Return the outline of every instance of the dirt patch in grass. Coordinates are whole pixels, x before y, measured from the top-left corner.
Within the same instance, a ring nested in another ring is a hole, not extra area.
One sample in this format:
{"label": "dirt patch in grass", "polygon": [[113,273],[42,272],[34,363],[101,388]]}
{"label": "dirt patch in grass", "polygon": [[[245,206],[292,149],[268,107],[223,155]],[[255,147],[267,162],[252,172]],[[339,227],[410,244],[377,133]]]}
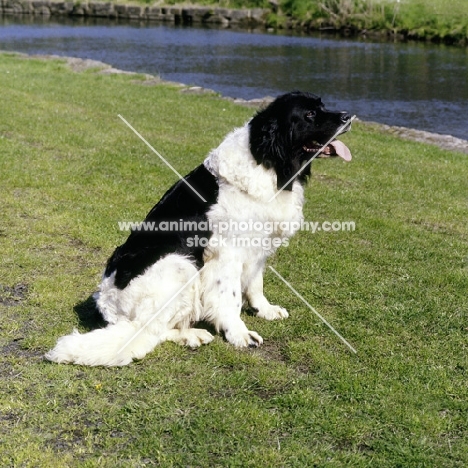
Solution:
{"label": "dirt patch in grass", "polygon": [[272,340],[268,341],[265,341],[262,346],[256,349],[255,353],[267,361],[272,361],[285,364],[288,362],[287,356],[285,354],[283,350],[283,345]]}
{"label": "dirt patch in grass", "polygon": [[[38,360],[42,360],[42,352],[26,349],[21,346],[21,342],[24,338],[15,338],[10,342],[1,347],[1,351],[2,355],[12,355],[18,358],[23,358],[30,359],[35,358]],[[2,368],[0,366],[0,375],[4,376],[6,375],[2,372]]]}
{"label": "dirt patch in grass", "polygon": [[0,304],[6,306],[16,306],[21,304],[26,299],[28,292],[28,285],[23,283],[19,283],[13,286],[0,285]]}

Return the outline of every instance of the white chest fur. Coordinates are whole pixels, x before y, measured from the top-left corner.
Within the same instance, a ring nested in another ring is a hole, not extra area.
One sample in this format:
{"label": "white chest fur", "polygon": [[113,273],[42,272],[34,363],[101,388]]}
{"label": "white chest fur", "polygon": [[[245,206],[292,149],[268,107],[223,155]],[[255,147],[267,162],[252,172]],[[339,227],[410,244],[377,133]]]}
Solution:
{"label": "white chest fur", "polygon": [[[267,169],[255,161],[249,149],[249,129],[247,124],[229,135],[218,148],[214,149],[205,161],[205,166],[218,178],[219,186],[218,200],[208,213],[213,233],[213,239],[218,239],[213,243],[218,243],[220,237],[231,244],[236,239],[272,238],[283,239],[292,236],[299,227],[302,219],[303,189],[299,182],[294,182],[292,191],[282,191],[278,194],[276,175],[273,169]],[[266,249],[272,253],[276,248]]]}

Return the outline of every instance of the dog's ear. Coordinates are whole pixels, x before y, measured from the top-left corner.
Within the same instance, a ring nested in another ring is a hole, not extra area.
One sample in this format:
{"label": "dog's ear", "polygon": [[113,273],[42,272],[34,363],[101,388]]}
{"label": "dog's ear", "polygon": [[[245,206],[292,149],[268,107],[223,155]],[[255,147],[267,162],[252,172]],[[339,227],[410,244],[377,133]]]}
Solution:
{"label": "dog's ear", "polygon": [[[277,190],[281,189],[294,175],[299,170],[295,166],[292,153],[292,130],[280,122],[270,111],[271,106],[263,111],[262,111],[253,118],[250,123],[250,150],[255,159],[258,164],[262,164],[267,169],[273,168],[277,176]],[[284,187],[284,190],[292,190],[292,181]]]}

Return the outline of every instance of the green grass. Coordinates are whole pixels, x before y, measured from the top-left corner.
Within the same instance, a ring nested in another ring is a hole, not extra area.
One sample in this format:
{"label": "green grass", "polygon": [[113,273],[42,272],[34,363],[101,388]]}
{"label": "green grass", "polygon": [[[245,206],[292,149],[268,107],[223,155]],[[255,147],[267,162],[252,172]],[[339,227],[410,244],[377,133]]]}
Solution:
{"label": "green grass", "polygon": [[133,76],[107,76],[92,72],[73,74],[62,62],[33,60],[3,53],[0,57],[0,72],[3,101],[0,111],[1,254],[0,271],[0,378],[0,467],[138,467],[142,466],[299,467],[465,467],[468,463],[467,313],[468,269],[468,156],[398,139],[359,122],[343,139],[353,150],[354,160],[349,165],[336,160],[315,160],[307,194],[305,218],[311,221],[354,220],[355,232],[300,233],[269,262],[359,351],[354,356],[269,269],[266,273],[265,288],[269,299],[288,308],[290,319],[272,323],[245,315],[248,326],[263,335],[266,344],[257,350],[236,350],[219,336],[209,345],[194,352],[167,342],[141,361],[124,368],[91,368],[51,364],[41,358],[59,337],[75,327],[86,331],[93,317],[86,317],[86,301],[97,285],[106,259],[127,234],[118,231],[117,221],[141,219],[176,178],[116,116],[121,114],[184,174],[200,161],[233,127],[243,124],[253,111],[211,95],[182,94],[175,85],[144,86]]}

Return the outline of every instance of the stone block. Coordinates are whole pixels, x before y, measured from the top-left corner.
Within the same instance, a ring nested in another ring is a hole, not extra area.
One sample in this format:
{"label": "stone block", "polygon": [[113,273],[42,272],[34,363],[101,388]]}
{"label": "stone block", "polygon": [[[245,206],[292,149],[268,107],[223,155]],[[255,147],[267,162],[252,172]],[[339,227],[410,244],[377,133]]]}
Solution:
{"label": "stone block", "polygon": [[195,23],[202,23],[213,14],[213,9],[204,7],[189,7],[187,8],[183,8],[181,13],[182,21],[188,24]]}
{"label": "stone block", "polygon": [[71,14],[73,10],[74,4],[73,2],[50,2],[49,8],[51,13],[51,15],[58,15],[60,16],[67,15]]}
{"label": "stone block", "polygon": [[255,9],[251,9],[250,12],[250,18],[255,21],[259,23],[263,23],[265,20],[267,13],[268,15],[268,10],[257,8]]}
{"label": "stone block", "polygon": [[127,7],[127,5],[114,4],[114,10],[117,17],[122,18],[128,18]]}
{"label": "stone block", "polygon": [[29,14],[33,10],[32,6],[30,2],[23,2],[16,0],[7,0],[2,2],[3,4],[2,6],[3,14],[10,15],[16,15]]}
{"label": "stone block", "polygon": [[229,10],[228,14],[227,15],[228,19],[234,24],[237,24],[243,21],[248,21],[250,17],[250,13],[249,10],[237,10],[233,9],[235,10]]}
{"label": "stone block", "polygon": [[206,24],[211,24],[222,25],[226,26],[229,24],[229,20],[223,16],[222,16],[218,14],[214,14],[203,18],[203,23]]}
{"label": "stone block", "polygon": [[41,16],[51,16],[50,1],[46,0],[32,0],[32,5],[34,9],[34,15]]}
{"label": "stone block", "polygon": [[127,17],[130,19],[141,19],[143,16],[142,7],[138,6],[130,5],[132,6],[127,6]]}
{"label": "stone block", "polygon": [[112,16],[116,16],[113,4],[109,2],[105,3],[101,2],[88,2],[88,11],[90,16],[97,17],[102,17],[107,18]]}

